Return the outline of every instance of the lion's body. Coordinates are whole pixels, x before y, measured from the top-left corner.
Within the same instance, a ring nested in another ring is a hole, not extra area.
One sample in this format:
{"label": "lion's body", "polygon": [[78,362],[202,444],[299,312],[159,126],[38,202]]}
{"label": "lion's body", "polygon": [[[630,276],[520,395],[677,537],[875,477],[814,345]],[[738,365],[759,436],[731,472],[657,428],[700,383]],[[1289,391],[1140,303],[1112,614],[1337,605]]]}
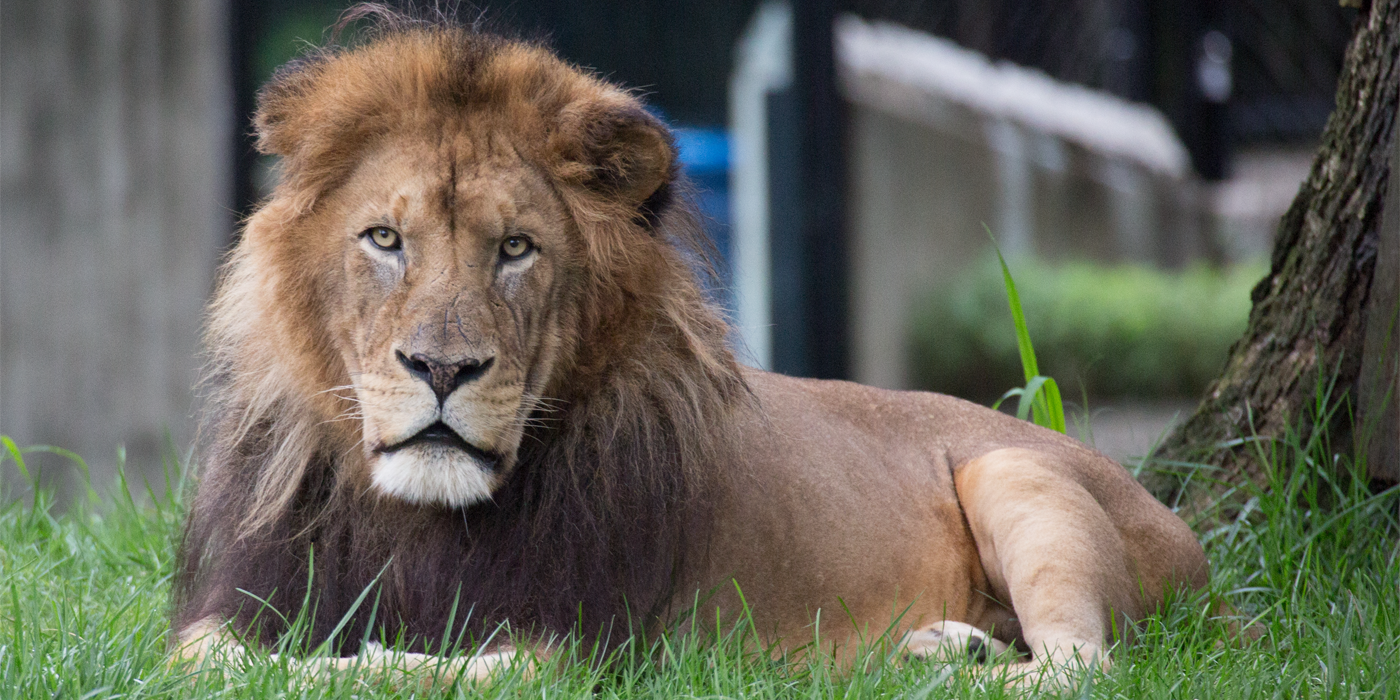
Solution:
{"label": "lion's body", "polygon": [[[1044,556],[1046,570],[1063,565],[1074,572],[1063,581],[1044,576],[1042,593],[1071,601],[1079,587],[1095,588],[1096,608],[1075,613],[1098,622],[1097,639],[1108,637],[1109,609],[1133,621],[1160,604],[1166,585],[1203,586],[1207,566],[1191,531],[1114,462],[1065,437],[954,398],[933,394],[885,391],[846,383],[800,380],[753,371],[747,375],[760,408],[740,432],[746,463],[733,474],[717,503],[710,554],[698,589],[737,579],[760,629],[790,640],[809,641],[815,610],[823,608],[822,634],[841,640],[853,632],[883,632],[898,620],[899,629],[915,628],[945,619],[964,622],[1034,648],[1046,638],[1026,639],[1010,608],[1020,603],[997,556],[991,532],[1024,515],[1019,508],[1046,508],[1044,528],[1033,528],[1016,545]],[[1024,487],[1000,476],[985,484],[987,472],[1009,465],[1032,482]],[[1056,520],[1075,505],[1088,507],[1088,513],[1069,513],[1072,525],[1097,527],[1081,538]]]}
{"label": "lion's body", "polygon": [[727,327],[701,291],[694,274],[696,227],[675,192],[675,153],[668,132],[630,96],[534,47],[451,28],[410,25],[389,30],[362,48],[320,56],[284,72],[261,94],[260,147],[283,157],[284,181],[247,224],[212,306],[208,344],[213,357],[200,482],[182,546],[174,624],[188,653],[199,653],[198,639],[226,620],[266,644],[287,630],[283,620],[307,611],[318,639],[349,615],[336,646],[353,653],[370,626],[422,653],[463,631],[480,640],[505,623],[517,638],[541,640],[564,634],[621,636],[618,624],[664,625],[690,609],[698,595],[730,616],[741,614],[736,582],[763,636],[793,648],[811,641],[820,610],[822,640],[844,651],[856,633],[914,630],[909,649],[919,652],[918,630],[945,621],[964,622],[1028,649],[1041,661],[1095,657],[1110,631],[1158,606],[1169,587],[1204,585],[1206,563],[1188,528],[1111,461],[1068,438],[957,399],[782,377],[739,367],[726,346]]}

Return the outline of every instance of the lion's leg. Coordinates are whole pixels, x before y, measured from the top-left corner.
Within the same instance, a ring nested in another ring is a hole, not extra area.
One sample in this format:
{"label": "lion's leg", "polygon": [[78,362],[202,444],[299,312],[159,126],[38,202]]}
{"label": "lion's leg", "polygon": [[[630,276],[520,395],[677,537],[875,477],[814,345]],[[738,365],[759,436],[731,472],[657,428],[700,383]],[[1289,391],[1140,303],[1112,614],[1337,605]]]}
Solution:
{"label": "lion's leg", "polygon": [[1107,667],[1105,641],[1122,620],[1140,617],[1121,537],[1108,516],[1086,489],[1071,479],[1041,465],[1047,457],[1029,450],[1005,449],[986,454],[956,471],[955,485],[991,586],[1014,610],[1033,659],[1011,667],[1024,673],[1024,683],[1046,682],[1066,686],[1076,675],[1076,667]]}
{"label": "lion's leg", "polygon": [[912,658],[951,661],[966,659],[981,663],[1005,653],[1009,646],[984,631],[965,623],[946,620],[914,630],[906,634],[900,644],[906,656]]}
{"label": "lion's leg", "polygon": [[[438,685],[449,685],[457,681],[482,682],[509,672],[515,664],[524,664],[521,673],[528,678],[535,672],[536,653],[527,658],[520,658],[515,649],[503,649],[488,653],[451,657],[391,651],[376,643],[368,643],[357,656],[302,659],[294,659],[291,664],[308,677],[318,680],[353,669],[367,677],[384,679],[399,687],[414,685],[429,688]],[[200,664],[225,664],[246,657],[246,650],[220,619],[206,618],[189,626],[179,634],[179,641],[171,662],[191,661]],[[268,657],[275,662],[280,655],[273,653]]]}
{"label": "lion's leg", "polygon": [[190,662],[200,665],[208,663],[228,663],[244,655],[245,649],[228,629],[225,622],[217,617],[206,617],[186,627],[178,633],[176,645],[170,661],[172,664]]}
{"label": "lion's leg", "polygon": [[428,689],[437,686],[447,686],[459,681],[472,683],[483,682],[506,674],[517,663],[525,663],[521,673],[527,677],[534,674],[534,659],[519,659],[515,649],[505,649],[477,655],[450,657],[393,651],[374,643],[368,643],[357,656],[340,658],[317,658],[298,661],[297,667],[315,679],[356,669],[362,676],[387,680],[396,687],[415,685]]}

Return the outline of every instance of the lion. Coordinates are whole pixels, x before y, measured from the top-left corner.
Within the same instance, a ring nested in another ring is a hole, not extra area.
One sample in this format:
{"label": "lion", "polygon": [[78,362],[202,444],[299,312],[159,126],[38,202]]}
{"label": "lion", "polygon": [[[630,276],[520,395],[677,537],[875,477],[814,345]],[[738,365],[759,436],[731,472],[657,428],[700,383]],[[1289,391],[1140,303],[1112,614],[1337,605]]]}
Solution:
{"label": "lion", "polygon": [[196,488],[179,552],[172,623],[176,658],[206,658],[215,647],[272,646],[300,616],[313,642],[327,642],[334,656],[305,662],[328,669],[387,653],[373,641],[396,640],[413,667],[428,663],[453,639],[482,645],[478,655],[446,660],[453,676],[483,678],[524,657],[539,658],[571,636],[610,645],[631,632],[665,630],[699,606],[701,620],[750,618],[761,641],[777,650],[821,649],[850,664],[858,641],[890,630],[909,656],[1015,649],[1012,668],[1034,672],[1108,663],[1107,650],[1173,591],[1206,586],[1208,563],[1191,530],[1113,461],[1066,436],[954,397],[781,376],[740,365],[728,343],[730,329],[695,270],[706,245],[686,197],[672,134],[632,93],[559,59],[544,47],[451,25],[388,18],[371,37],[351,48],[328,49],[283,68],[258,95],[257,147],[281,158],[281,182],[248,220],[210,302],[206,344],[210,358]]}

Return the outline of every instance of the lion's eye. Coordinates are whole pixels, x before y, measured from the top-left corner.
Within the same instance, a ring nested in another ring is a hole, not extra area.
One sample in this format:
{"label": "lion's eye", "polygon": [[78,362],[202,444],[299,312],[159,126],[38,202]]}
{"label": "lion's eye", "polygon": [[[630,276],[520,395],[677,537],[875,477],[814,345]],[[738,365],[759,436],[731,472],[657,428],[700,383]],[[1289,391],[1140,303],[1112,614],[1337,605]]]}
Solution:
{"label": "lion's eye", "polygon": [[383,250],[394,251],[401,249],[401,238],[398,232],[386,227],[373,227],[366,232],[366,235],[375,246]]}
{"label": "lion's eye", "polygon": [[533,244],[528,238],[521,236],[512,236],[505,239],[501,245],[501,252],[503,257],[508,260],[518,259],[530,252],[533,248]]}

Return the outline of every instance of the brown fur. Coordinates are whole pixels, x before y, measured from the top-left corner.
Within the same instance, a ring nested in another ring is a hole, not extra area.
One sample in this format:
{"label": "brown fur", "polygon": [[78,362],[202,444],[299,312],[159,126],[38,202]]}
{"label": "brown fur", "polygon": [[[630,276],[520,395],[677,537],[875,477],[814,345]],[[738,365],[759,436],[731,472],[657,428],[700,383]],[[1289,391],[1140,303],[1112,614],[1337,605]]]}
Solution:
{"label": "brown fur", "polygon": [[[1190,530],[1111,461],[1068,438],[954,398],[788,378],[738,367],[726,345],[727,328],[694,279],[701,237],[677,190],[675,152],[669,133],[626,92],[563,63],[539,47],[455,28],[394,22],[364,47],[320,54],[282,71],[262,93],[258,121],[261,148],[283,157],[283,182],[250,221],[225,270],[212,308],[207,343],[212,354],[201,477],[181,549],[174,624],[188,655],[202,654],[196,640],[226,620],[265,644],[286,630],[284,619],[308,612],[315,641],[324,640],[365,589],[375,587],[334,645],[351,654],[367,632],[427,652],[463,633],[479,641],[503,623],[528,639],[575,633],[611,641],[670,620],[705,592],[724,615],[740,615],[739,587],[761,635],[784,648],[803,647],[816,635],[847,660],[857,636],[904,629],[911,654],[930,655],[939,645],[994,636],[1033,654],[1031,667],[1099,659],[1114,633],[1159,605],[1172,587],[1205,585],[1206,562]],[[400,452],[435,416],[467,446]],[[415,378],[411,358],[431,356],[483,370],[455,385],[446,374]],[[392,224],[404,243],[396,252],[371,245],[362,232]],[[518,261],[496,252],[517,233],[539,244]]]}

